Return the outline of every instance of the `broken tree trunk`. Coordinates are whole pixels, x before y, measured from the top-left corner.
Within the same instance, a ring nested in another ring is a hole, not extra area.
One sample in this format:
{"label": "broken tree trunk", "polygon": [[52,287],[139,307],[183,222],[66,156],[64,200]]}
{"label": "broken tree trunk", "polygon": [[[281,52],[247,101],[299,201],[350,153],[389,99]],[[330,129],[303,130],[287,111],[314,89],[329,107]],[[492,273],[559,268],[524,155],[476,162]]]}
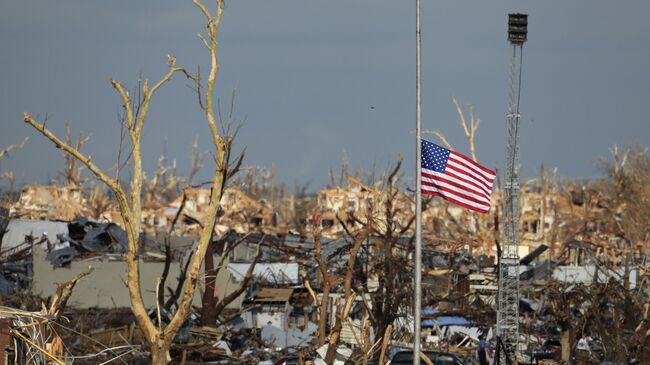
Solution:
{"label": "broken tree trunk", "polygon": [[330,339],[328,344],[328,348],[326,354],[325,361],[328,365],[333,363],[335,353],[339,343],[341,330],[342,330],[343,320],[347,318],[356,298],[356,293],[352,293],[350,296],[345,298],[345,304],[341,305],[340,300],[337,306],[337,310],[336,321],[334,326],[330,334]]}
{"label": "broken tree trunk", "polygon": [[356,258],[360,250],[362,244],[368,236],[372,229],[372,224],[369,222],[366,226],[356,237],[353,245],[349,253],[347,268],[344,283],[344,304],[339,303],[336,319],[334,327],[330,333],[330,338],[325,360],[330,365],[333,361],[335,355],[339,340],[343,322],[348,316],[356,297],[356,293],[352,293],[352,281],[356,262]]}
{"label": "broken tree trunk", "polygon": [[383,341],[380,353],[379,361],[379,365],[384,365],[384,358],[387,349],[390,344],[390,341],[392,333],[392,326],[393,325],[389,324],[386,329],[385,333],[384,334]]}
{"label": "broken tree trunk", "polygon": [[[322,288],[322,297],[320,301],[315,303],[319,308],[318,333],[318,341],[317,343],[318,347],[323,346],[326,340],[327,333],[329,297],[332,285],[335,285],[336,279],[335,275],[328,273],[327,266],[322,254],[322,244],[320,235],[320,231],[314,233],[315,251],[315,258],[318,264],[318,275]],[[313,298],[317,301],[316,297]]]}
{"label": "broken tree trunk", "polygon": [[561,336],[561,361],[566,362],[570,361],[571,357],[571,352],[572,348],[571,343],[571,337],[572,339],[571,332],[572,332],[570,328],[566,328],[568,329],[562,329]]}
{"label": "broken tree trunk", "polygon": [[215,271],[213,253],[215,249],[215,244],[212,239],[208,246],[207,253],[204,260],[205,288],[202,299],[201,318],[201,322],[202,326],[215,327],[217,318],[216,305],[217,300],[215,290],[216,275],[218,274],[218,270]]}

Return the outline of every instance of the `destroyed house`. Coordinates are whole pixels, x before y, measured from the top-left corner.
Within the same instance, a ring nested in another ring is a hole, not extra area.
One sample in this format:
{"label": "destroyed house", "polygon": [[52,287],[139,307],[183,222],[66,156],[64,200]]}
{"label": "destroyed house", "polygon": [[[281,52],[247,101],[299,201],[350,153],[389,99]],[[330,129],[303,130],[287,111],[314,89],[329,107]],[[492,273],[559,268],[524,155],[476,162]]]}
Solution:
{"label": "destroyed house", "polygon": [[316,213],[306,219],[323,228],[322,234],[327,237],[334,238],[339,237],[344,231],[340,223],[341,221],[350,227],[356,227],[359,223],[364,224],[367,220],[369,213],[373,218],[377,229],[381,231],[386,229],[386,201],[389,194],[393,194],[392,198],[396,213],[393,219],[404,225],[408,222],[414,210],[414,203],[411,198],[397,189],[390,191],[382,191],[364,184],[358,180],[350,177],[346,188],[340,187],[322,190],[317,193],[317,204]]}
{"label": "destroyed house", "polygon": [[236,232],[230,231],[224,238],[218,241],[215,250],[215,254],[219,255],[228,250],[230,262],[252,262],[256,256],[258,245],[261,253],[260,262],[286,262],[296,256],[300,256],[304,254],[303,247],[300,237],[291,235],[282,236],[266,234],[258,232],[251,232],[244,234],[240,234]]}
{"label": "destroyed house", "polygon": [[20,217],[27,219],[54,220],[71,220],[77,216],[84,215],[88,202],[84,196],[82,188],[75,185],[67,185],[63,186],[55,185],[25,185],[22,190],[19,199],[11,208],[11,216]]}
{"label": "destroyed house", "polygon": [[[263,202],[257,201],[236,188],[226,188],[223,193],[218,214],[217,226],[225,227],[220,230],[225,232],[232,230],[241,234],[251,231],[259,231],[270,230],[273,234],[281,221],[278,215]],[[182,214],[175,228],[184,233],[197,233],[200,228],[199,222],[204,220],[210,201],[210,189],[202,188],[189,188],[184,190],[184,195],[180,196],[166,207],[163,211],[163,216],[157,217],[158,221],[165,221],[169,226],[183,204]],[[150,223],[157,223],[150,219]]]}
{"label": "destroyed house", "polygon": [[261,328],[267,325],[271,325],[278,328],[285,328],[288,324],[292,309],[290,302],[294,289],[290,288],[270,288],[262,287],[256,290],[252,298],[247,301],[249,305],[253,306],[252,310],[244,315],[245,321],[250,323],[252,328]]}

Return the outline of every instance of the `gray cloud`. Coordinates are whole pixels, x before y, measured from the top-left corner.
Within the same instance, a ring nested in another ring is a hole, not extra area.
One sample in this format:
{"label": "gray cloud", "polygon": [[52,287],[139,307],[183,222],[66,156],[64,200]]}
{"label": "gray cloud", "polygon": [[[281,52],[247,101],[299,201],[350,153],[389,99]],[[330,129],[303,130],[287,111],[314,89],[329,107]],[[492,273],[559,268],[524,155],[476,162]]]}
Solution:
{"label": "gray cloud", "polygon": [[[543,161],[567,176],[598,176],[596,162],[612,144],[648,143],[647,102],[650,98],[650,77],[646,67],[650,62],[650,26],[646,20],[650,4],[644,1],[611,2],[602,0],[541,1],[480,1],[423,2],[424,129],[440,129],[460,151],[468,152],[449,97],[453,94],[465,105],[472,104],[482,120],[477,146],[481,161],[492,167],[504,160],[508,48],[505,38],[506,13],[521,10],[530,13],[530,42],[525,45],[522,148],[523,174],[533,176]],[[366,0],[314,2],[297,1],[228,0],[220,39],[221,71],[218,82],[220,96],[227,98],[234,85],[239,85],[237,113],[246,123],[237,144],[248,148],[247,163],[258,165],[278,164],[278,176],[289,183],[314,179],[317,184],[327,180],[327,168],[339,166],[343,149],[354,167],[384,166],[387,160],[403,154],[406,168],[413,165],[414,84],[414,10],[412,2]],[[61,134],[67,121],[76,131],[93,132],[92,146],[87,147],[97,161],[106,167],[113,165],[119,130],[116,121],[118,100],[108,81],[111,76],[135,86],[140,72],[152,80],[164,73],[166,53],[175,54],[187,68],[207,67],[207,55],[195,35],[203,29],[202,19],[190,2],[160,1],[154,3],[123,1],[105,2],[66,1],[62,2],[9,1],[0,12],[0,80],[0,146],[15,142],[27,135],[33,136],[26,148],[0,163],[0,170],[12,170],[25,182],[43,182],[63,165],[60,153],[21,122],[22,111],[51,116],[48,125]],[[169,153],[182,164],[187,164],[191,141],[198,134],[203,148],[209,148],[205,123],[186,81],[179,78],[160,92],[145,131],[145,157],[151,170],[166,138]]]}

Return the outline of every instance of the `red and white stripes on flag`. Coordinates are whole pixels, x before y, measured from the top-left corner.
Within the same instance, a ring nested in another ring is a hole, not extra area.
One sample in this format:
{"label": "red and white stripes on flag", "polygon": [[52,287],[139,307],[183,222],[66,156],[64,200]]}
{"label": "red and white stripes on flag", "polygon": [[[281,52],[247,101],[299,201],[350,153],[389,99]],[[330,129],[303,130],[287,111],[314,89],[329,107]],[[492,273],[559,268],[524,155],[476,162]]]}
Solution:
{"label": "red and white stripes on flag", "polygon": [[493,183],[496,176],[494,172],[480,165],[466,156],[443,148],[423,139],[421,141],[422,159],[421,192],[428,195],[439,196],[448,201],[479,213],[486,213],[490,210],[491,195]]}

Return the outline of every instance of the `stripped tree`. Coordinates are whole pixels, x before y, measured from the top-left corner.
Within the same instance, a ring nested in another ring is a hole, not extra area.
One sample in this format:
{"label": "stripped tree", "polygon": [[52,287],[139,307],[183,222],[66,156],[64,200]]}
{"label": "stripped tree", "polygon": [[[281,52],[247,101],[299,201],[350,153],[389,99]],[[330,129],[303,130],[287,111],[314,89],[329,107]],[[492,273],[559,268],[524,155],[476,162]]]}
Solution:
{"label": "stripped tree", "polygon": [[330,294],[333,287],[338,281],[338,276],[332,271],[328,269],[330,266],[323,255],[321,231],[318,227],[314,232],[314,237],[315,251],[314,256],[317,263],[317,268],[318,280],[321,286],[322,295],[320,301],[312,288],[308,280],[305,280],[305,285],[312,297],[314,304],[318,309],[319,318],[318,322],[318,326],[317,348],[324,345],[327,337],[328,327],[328,313]]}
{"label": "stripped tree", "polygon": [[[8,181],[8,192],[10,193],[14,191],[15,177],[14,173],[11,171],[7,171],[0,174],[0,180],[5,179]],[[21,143],[17,144],[12,144],[0,150],[0,158],[8,156],[9,152],[15,149],[22,149],[28,140],[27,136]],[[3,199],[7,196],[5,195]]]}
{"label": "stripped tree", "polygon": [[[63,169],[59,174],[65,184],[75,186],[82,186],[82,181],[81,176],[82,168],[77,165],[77,159],[70,154],[64,151],[63,154],[65,165]],[[65,143],[74,147],[77,151],[81,151],[82,147],[88,142],[89,138],[88,136],[85,137],[81,134],[79,134],[75,143],[73,143],[72,132],[69,124],[66,128],[66,136]]]}
{"label": "stripped tree", "polygon": [[[385,179],[382,206],[384,219],[386,223],[383,229],[374,228],[372,232],[374,245],[374,252],[368,254],[372,272],[377,276],[377,288],[370,295],[372,307],[368,309],[375,334],[384,334],[399,316],[410,309],[413,292],[412,278],[413,268],[408,255],[415,239],[413,234],[415,215],[408,206],[400,205],[398,200],[403,194],[398,190],[399,172],[403,161],[399,160]],[[423,210],[427,209],[429,200],[424,200],[423,205]],[[404,237],[409,237],[407,242],[399,242]]]}
{"label": "stripped tree", "polygon": [[27,141],[28,141],[28,137],[26,137],[21,143],[17,144],[13,144],[6,147],[1,150],[0,151],[0,158],[5,157],[3,156],[8,156],[9,152],[15,149],[19,149],[23,148]]}
{"label": "stripped tree", "polygon": [[[473,212],[469,212],[470,220],[455,218],[453,214],[447,214],[448,221],[454,226],[447,226],[451,238],[467,240],[472,248],[483,248],[484,252],[480,253],[490,253],[490,248],[484,244],[492,239],[496,242],[497,251],[501,250],[498,244],[498,234],[495,232],[490,233],[486,226],[486,216]],[[461,106],[453,95],[451,99],[457,113],[459,124],[467,140],[472,161],[478,162],[476,147],[476,133],[481,121],[475,114],[472,106],[468,106],[469,114],[469,123]],[[454,149],[447,139],[444,134],[436,130],[429,131],[437,136],[447,149],[454,151]],[[495,201],[492,205],[495,207],[494,213],[498,214],[499,201]],[[496,223],[498,223],[498,217],[496,214],[494,217]],[[494,229],[499,229],[497,224]]]}
{"label": "stripped tree", "polygon": [[[341,249],[339,253],[348,255],[347,264],[339,270],[334,270],[335,263],[331,262],[334,256],[326,258],[323,254],[321,231],[318,227],[314,233],[315,252],[314,256],[317,264],[317,275],[321,286],[322,294],[320,300],[308,281],[305,277],[304,283],[313,300],[314,305],[318,307],[318,335],[316,346],[320,347],[327,343],[325,362],[329,364],[333,363],[336,350],[340,341],[340,337],[344,323],[347,323],[350,312],[353,308],[357,295],[354,291],[354,279],[356,262],[363,243],[368,237],[372,229],[370,222],[362,229],[352,233],[343,220],[338,218],[340,223],[348,235],[353,241]],[[330,294],[342,284],[342,297],[336,300],[334,310],[335,321],[331,328],[328,324],[330,302]],[[329,339],[326,338],[329,332]]]}
{"label": "stripped tree", "polygon": [[340,335],[343,328],[343,324],[347,319],[357,296],[353,290],[353,277],[355,270],[356,260],[362,245],[368,237],[372,229],[372,220],[370,220],[364,228],[356,233],[352,233],[345,224],[344,220],[338,218],[348,235],[354,239],[348,253],[348,262],[345,268],[345,275],[343,279],[343,295],[342,300],[338,300],[336,304],[335,323],[331,330],[325,360],[326,363],[333,364],[335,354],[340,340]]}
{"label": "stripped tree", "polygon": [[[213,233],[217,212],[223,191],[229,172],[228,164],[233,140],[233,136],[224,134],[225,130],[220,131],[217,120],[213,103],[215,83],[218,71],[217,54],[217,36],[224,8],[223,0],[215,0],[216,6],[214,16],[207,7],[197,0],[192,1],[207,19],[207,37],[198,35],[210,53],[210,69],[204,89],[200,78],[192,76],[184,69],[176,65],[176,58],[169,56],[169,67],[165,75],[151,87],[147,81],[143,82],[138,100],[133,100],[131,95],[119,81],[111,80],[112,85],[119,95],[124,112],[124,127],[127,131],[131,147],[130,153],[132,172],[128,188],[123,187],[119,178],[111,176],[92,161],[90,157],[57,137],[41,123],[31,117],[28,113],[24,113],[24,122],[30,125],[61,149],[80,162],[111,190],[116,200],[128,236],[127,269],[126,284],[128,288],[131,302],[131,308],[137,324],[142,331],[151,351],[151,364],[165,364],[170,361],[169,348],[179,329],[185,321],[190,309],[200,273],[201,265]],[[214,157],[215,163],[208,209],[194,254],[189,264],[178,306],[169,323],[165,326],[159,322],[155,324],[148,315],[141,291],[138,253],[141,230],[143,177],[141,150],[141,142],[142,134],[152,99],[156,92],[177,73],[183,73],[197,83],[200,104],[204,110],[214,146]]]}
{"label": "stripped tree", "polygon": [[223,248],[220,259],[215,268],[213,254],[216,245],[215,240],[211,242],[204,262],[205,290],[202,298],[201,321],[202,326],[216,327],[218,319],[224,319],[220,322],[226,322],[230,319],[220,318],[220,315],[227,306],[241,296],[249,286],[253,278],[256,265],[262,256],[261,246],[265,238],[263,234],[257,245],[257,250],[256,255],[239,284],[235,289],[229,292],[224,291],[223,296],[218,296],[216,282],[217,277],[223,268],[227,266],[227,260],[231,252],[240,244],[248,240],[248,234],[228,246],[227,238],[222,239]]}

